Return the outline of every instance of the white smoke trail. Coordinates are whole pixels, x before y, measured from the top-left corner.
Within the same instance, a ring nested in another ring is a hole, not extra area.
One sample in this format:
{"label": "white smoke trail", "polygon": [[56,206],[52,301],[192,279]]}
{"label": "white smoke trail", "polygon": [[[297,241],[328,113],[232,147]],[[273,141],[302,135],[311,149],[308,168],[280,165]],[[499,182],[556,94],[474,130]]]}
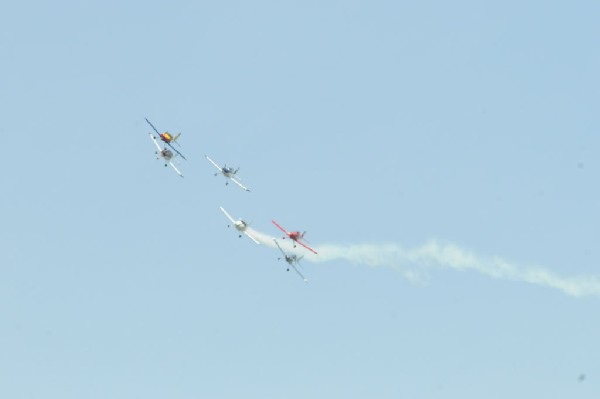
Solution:
{"label": "white smoke trail", "polygon": [[[425,272],[433,268],[450,269],[461,271],[473,270],[493,278],[528,283],[558,290],[568,295],[576,297],[591,296],[600,296],[600,278],[592,276],[582,276],[562,277],[547,269],[536,266],[525,266],[510,262],[498,257],[483,258],[471,252],[452,244],[440,244],[434,240],[424,245],[409,250],[397,244],[360,244],[343,246],[339,245],[322,245],[315,249],[320,253],[315,255],[306,251],[301,252],[310,262],[324,262],[339,259],[343,259],[356,264],[366,265],[372,267],[388,267],[399,272],[413,283],[420,283],[427,279]],[[262,243],[271,247],[275,247],[271,237],[253,229],[252,234]],[[287,244],[280,243],[286,251],[295,251],[286,239]]]}

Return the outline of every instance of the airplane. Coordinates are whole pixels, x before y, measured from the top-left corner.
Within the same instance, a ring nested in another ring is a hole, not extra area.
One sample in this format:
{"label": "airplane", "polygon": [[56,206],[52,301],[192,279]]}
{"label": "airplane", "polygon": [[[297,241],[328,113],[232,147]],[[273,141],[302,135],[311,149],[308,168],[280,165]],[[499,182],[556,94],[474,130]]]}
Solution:
{"label": "airplane", "polygon": [[[234,227],[240,232],[239,236],[240,238],[242,237],[242,233],[244,234],[257,244],[261,243],[254,237],[250,234],[248,233],[247,228],[249,224],[249,223],[241,219],[237,220],[233,220],[235,219],[222,207],[219,208],[231,222]],[[230,227],[230,225],[227,226]]]}
{"label": "airplane", "polygon": [[[285,260],[296,272],[304,281],[304,282],[308,282],[308,281],[297,268],[296,265],[299,265],[299,261],[303,258],[303,255],[299,256],[295,254],[287,254],[281,247],[275,238],[273,238],[273,240],[276,245],[283,255],[283,256]],[[287,271],[289,271],[290,270],[288,266]],[[279,261],[282,258],[278,258]]]}
{"label": "airplane", "polygon": [[[241,183],[236,176],[237,171],[238,173],[239,167],[235,170],[231,167],[227,167],[225,164],[223,167],[219,166],[216,162],[206,155],[205,154],[206,159],[211,163],[228,179],[232,181],[240,187],[246,191],[250,191],[248,188],[241,184]],[[213,175],[217,176],[219,174],[218,172]],[[228,185],[228,181],[224,184]]]}
{"label": "airplane", "polygon": [[178,134],[174,136],[169,133],[170,132],[159,133],[159,132],[151,122],[146,118],[145,119],[146,121],[158,135],[161,141],[162,141],[166,144],[174,151],[185,160],[187,160],[183,154],[174,147],[171,143],[175,143],[180,144],[176,141],[180,137],[181,133],[178,133]]}
{"label": "airplane", "polygon": [[[317,252],[313,249],[308,246],[301,241],[303,239],[306,232],[301,233],[297,231],[288,232],[274,220],[271,221],[275,225],[286,234],[286,236],[290,238],[290,239],[294,241],[294,247],[296,247],[296,243],[299,244],[309,250],[315,254],[317,254]],[[283,239],[287,238],[284,236],[283,235]]]}
{"label": "airplane", "polygon": [[164,149],[160,147],[156,138],[152,133],[148,133],[151,139],[155,145],[157,149],[156,153],[158,159],[162,158],[165,162],[165,166],[170,165],[181,178],[183,175],[177,168],[172,161],[173,157],[175,156],[172,151],[165,147]]}

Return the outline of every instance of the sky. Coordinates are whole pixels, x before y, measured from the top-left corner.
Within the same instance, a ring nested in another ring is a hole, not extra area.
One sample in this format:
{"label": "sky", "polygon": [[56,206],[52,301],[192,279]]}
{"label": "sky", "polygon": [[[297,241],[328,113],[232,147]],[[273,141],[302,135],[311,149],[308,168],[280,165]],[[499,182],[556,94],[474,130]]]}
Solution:
{"label": "sky", "polygon": [[[365,398],[504,398],[508,397],[597,398],[600,393],[600,275],[597,242],[600,232],[600,137],[600,52],[597,1],[512,1],[297,1],[45,2],[35,1],[0,4],[0,136],[3,140],[0,248],[0,396],[14,398]],[[161,131],[182,132],[178,147],[188,160],[176,159],[184,179],[156,159],[145,117]],[[280,239],[285,250],[305,256],[300,265],[308,284],[287,269],[271,239],[282,237],[273,219],[289,230],[303,230],[315,256]],[[240,169],[238,173],[250,193],[226,183],[204,156]],[[229,229],[220,205],[237,218],[249,220],[261,246]]]}

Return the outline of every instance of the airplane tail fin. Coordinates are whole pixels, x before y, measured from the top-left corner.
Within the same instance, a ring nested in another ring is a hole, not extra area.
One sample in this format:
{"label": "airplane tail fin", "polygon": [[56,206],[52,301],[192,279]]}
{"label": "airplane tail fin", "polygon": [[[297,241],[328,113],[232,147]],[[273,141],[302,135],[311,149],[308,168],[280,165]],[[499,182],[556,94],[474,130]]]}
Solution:
{"label": "airplane tail fin", "polygon": [[172,141],[178,144],[179,145],[180,145],[177,141],[178,138],[180,137],[181,133],[177,133],[174,137],[173,135]]}
{"label": "airplane tail fin", "polygon": [[308,244],[310,244],[310,241],[308,240],[304,237],[306,233],[306,232],[305,230],[302,234],[302,236],[301,236],[303,241]]}

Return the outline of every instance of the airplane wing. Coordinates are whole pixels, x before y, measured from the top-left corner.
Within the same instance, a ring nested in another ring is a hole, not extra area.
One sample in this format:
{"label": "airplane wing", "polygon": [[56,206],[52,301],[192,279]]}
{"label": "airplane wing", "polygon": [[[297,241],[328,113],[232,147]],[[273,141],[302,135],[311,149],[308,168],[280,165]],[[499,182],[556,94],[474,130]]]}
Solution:
{"label": "airplane wing", "polygon": [[222,171],[222,169],[219,165],[206,155],[205,154],[206,159],[211,163],[220,171]]}
{"label": "airplane wing", "polygon": [[220,209],[231,222],[233,224],[235,224],[235,221],[231,215],[222,207],[220,207]]}
{"label": "airplane wing", "polygon": [[180,177],[184,177],[183,175],[177,168],[173,163],[172,161],[169,161],[169,164],[175,171]]}
{"label": "airplane wing", "polygon": [[302,278],[305,283],[308,283],[308,278],[307,280],[294,264],[291,264],[291,265],[299,276]]}
{"label": "airplane wing", "polygon": [[278,242],[274,237],[273,240],[278,248],[284,256],[285,258],[286,254],[278,243]]}
{"label": "airplane wing", "polygon": [[253,241],[257,244],[261,245],[260,244],[260,242],[246,231],[245,229],[243,232],[243,233]]}
{"label": "airplane wing", "polygon": [[185,160],[187,160],[184,155],[173,146],[169,143],[166,144],[173,150],[182,158]]}
{"label": "airplane wing", "polygon": [[163,150],[162,149],[158,143],[155,137],[154,137],[152,133],[149,133],[150,138],[151,138],[155,145],[159,153]]}
{"label": "airplane wing", "polygon": [[160,136],[160,133],[159,132],[150,121],[146,118],[145,117],[146,122],[151,126],[156,133]]}
{"label": "airplane wing", "polygon": [[281,226],[274,220],[272,220],[272,223],[275,225],[287,235],[289,235],[289,233]]}
{"label": "airplane wing", "polygon": [[309,246],[298,240],[296,240],[296,244],[297,243],[309,250],[315,254],[318,254],[315,250],[309,247]]}
{"label": "airplane wing", "polygon": [[240,187],[246,191],[251,191],[248,188],[241,184],[242,183],[238,181],[235,177],[231,177],[230,180],[232,181]]}

